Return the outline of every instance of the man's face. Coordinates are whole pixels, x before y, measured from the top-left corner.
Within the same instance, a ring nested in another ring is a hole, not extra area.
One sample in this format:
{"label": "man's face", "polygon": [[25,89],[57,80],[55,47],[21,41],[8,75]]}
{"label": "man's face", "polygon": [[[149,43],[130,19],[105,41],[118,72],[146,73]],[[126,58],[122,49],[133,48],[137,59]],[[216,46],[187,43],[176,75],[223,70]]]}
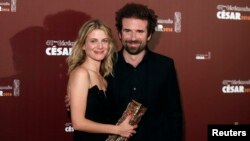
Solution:
{"label": "man's face", "polygon": [[121,33],[120,32],[119,37],[121,41],[123,46],[128,53],[134,55],[138,54],[144,50],[146,46],[148,41],[150,40],[151,36],[152,35],[148,36],[148,33],[147,28],[148,24],[147,20],[143,20],[134,18],[124,18],[122,21],[122,25],[123,25]]}

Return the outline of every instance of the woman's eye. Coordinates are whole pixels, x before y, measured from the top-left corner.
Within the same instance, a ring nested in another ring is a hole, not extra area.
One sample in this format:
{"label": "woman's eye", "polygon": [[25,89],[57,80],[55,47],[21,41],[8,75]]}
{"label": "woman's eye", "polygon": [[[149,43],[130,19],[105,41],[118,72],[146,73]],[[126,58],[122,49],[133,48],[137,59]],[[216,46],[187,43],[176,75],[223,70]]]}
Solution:
{"label": "woman's eye", "polygon": [[96,40],[92,40],[89,42],[93,43],[98,42]]}
{"label": "woman's eye", "polygon": [[104,39],[103,41],[104,43],[108,43],[110,41],[108,39]]}

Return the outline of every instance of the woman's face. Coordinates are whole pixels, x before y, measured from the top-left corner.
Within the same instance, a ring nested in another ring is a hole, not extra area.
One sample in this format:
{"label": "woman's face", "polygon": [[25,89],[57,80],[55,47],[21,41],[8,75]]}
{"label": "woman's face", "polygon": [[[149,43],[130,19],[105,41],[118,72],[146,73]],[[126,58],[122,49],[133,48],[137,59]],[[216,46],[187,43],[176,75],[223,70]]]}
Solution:
{"label": "woman's face", "polygon": [[108,52],[109,48],[109,38],[103,30],[97,29],[95,29],[91,32],[90,32],[86,39],[86,41],[83,47],[84,51],[85,49],[87,59],[91,59],[93,60],[100,61],[104,59]]}

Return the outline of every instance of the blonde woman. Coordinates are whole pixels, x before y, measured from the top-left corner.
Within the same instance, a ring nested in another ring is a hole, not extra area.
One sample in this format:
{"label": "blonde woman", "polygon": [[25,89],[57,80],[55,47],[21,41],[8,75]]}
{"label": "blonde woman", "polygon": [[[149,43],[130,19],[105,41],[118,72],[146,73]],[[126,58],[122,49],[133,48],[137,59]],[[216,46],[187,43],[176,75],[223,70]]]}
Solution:
{"label": "blonde woman", "polygon": [[68,85],[68,91],[70,98],[70,105],[71,117],[74,130],[74,141],[103,141],[107,138],[108,134],[115,134],[120,135],[125,137],[129,137],[136,132],[135,131],[136,126],[129,125],[130,116],[124,122],[119,125],[115,125],[109,124],[109,106],[105,92],[108,85],[104,77],[108,75],[112,75],[114,57],[116,52],[116,48],[112,34],[111,29],[99,20],[90,20],[83,25],[80,30],[76,41],[71,54],[67,59],[68,67],[69,78]]}

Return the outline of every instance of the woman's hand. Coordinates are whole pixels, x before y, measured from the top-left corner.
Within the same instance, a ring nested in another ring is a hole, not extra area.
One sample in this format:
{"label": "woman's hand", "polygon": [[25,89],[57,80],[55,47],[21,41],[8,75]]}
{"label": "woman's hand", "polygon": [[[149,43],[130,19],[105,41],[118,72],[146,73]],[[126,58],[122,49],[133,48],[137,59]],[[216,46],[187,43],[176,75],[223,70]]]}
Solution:
{"label": "woman's hand", "polygon": [[118,133],[120,136],[128,138],[132,136],[132,135],[136,133],[135,129],[137,128],[137,125],[130,125],[129,122],[131,118],[131,117],[129,114],[122,123],[118,125]]}

